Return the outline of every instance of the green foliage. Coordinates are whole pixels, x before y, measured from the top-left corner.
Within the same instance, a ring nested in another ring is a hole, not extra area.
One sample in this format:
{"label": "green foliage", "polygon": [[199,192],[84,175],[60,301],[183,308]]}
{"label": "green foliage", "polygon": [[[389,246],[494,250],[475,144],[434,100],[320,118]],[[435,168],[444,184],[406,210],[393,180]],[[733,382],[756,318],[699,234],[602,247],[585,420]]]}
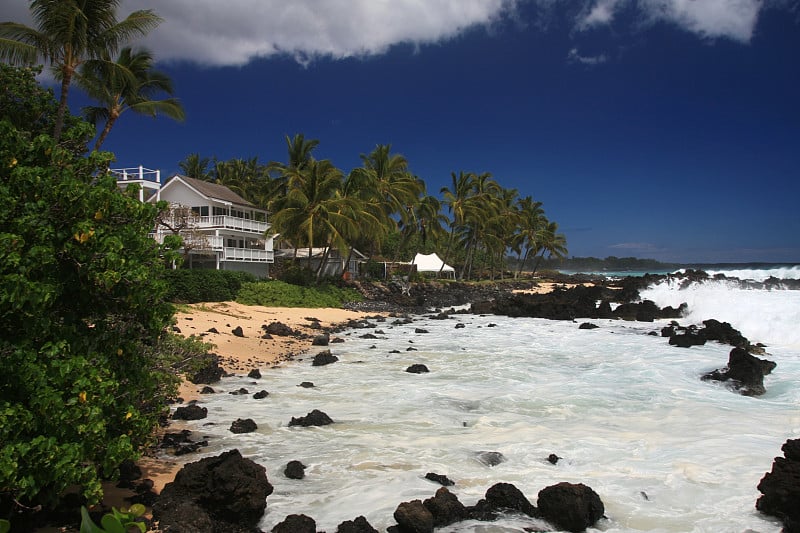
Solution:
{"label": "green foliage", "polygon": [[289,284],[307,287],[313,286],[317,284],[316,274],[311,269],[306,266],[302,266],[291,264],[280,276],[280,280]]}
{"label": "green foliage", "polygon": [[127,533],[131,528],[136,527],[141,533],[145,533],[146,529],[144,522],[135,520],[142,516],[146,510],[144,506],[140,504],[134,504],[128,510],[112,508],[112,513],[108,513],[103,516],[101,520],[102,527],[97,526],[90,517],[88,511],[85,507],[81,506],[81,515],[82,519],[79,533]]}
{"label": "green foliage", "polygon": [[363,298],[359,292],[350,288],[341,288],[331,284],[325,284],[314,287],[303,287],[275,280],[252,283],[245,283],[242,287],[236,300],[240,303],[247,305],[258,305],[276,307],[304,307],[309,308],[322,307],[339,308],[346,302],[361,301]]}
{"label": "green foliage", "polygon": [[[157,356],[162,334],[172,318],[172,308],[164,298],[165,288],[158,276],[163,270],[157,244],[147,236],[153,225],[156,209],[120,192],[113,178],[102,174],[112,154],[96,153],[82,158],[64,144],[91,137],[91,127],[83,123],[64,131],[61,145],[39,131],[22,130],[0,115],[0,359],[4,364],[0,379],[0,498],[12,498],[20,502],[52,504],[67,486],[78,485],[90,502],[101,497],[100,477],[113,475],[122,460],[136,458],[137,449],[148,441],[163,407],[165,370]],[[19,105],[39,106],[42,90],[20,95]]]}
{"label": "green foliage", "polygon": [[10,530],[10,522],[4,519],[0,519],[0,533],[8,533]]}
{"label": "green foliage", "polygon": [[254,275],[245,272],[214,270],[202,270],[179,269],[165,271],[164,278],[168,286],[167,298],[172,302],[187,303],[230,301],[235,300],[238,292],[244,283],[253,282],[257,279]]}

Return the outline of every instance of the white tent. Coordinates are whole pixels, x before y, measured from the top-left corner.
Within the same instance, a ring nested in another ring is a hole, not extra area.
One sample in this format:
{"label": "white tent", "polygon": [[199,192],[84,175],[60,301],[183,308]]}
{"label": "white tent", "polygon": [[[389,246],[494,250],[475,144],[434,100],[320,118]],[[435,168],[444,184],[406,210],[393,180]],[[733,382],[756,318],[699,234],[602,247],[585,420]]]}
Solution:
{"label": "white tent", "polygon": [[455,271],[453,267],[446,264],[440,259],[436,253],[427,254],[427,255],[417,253],[412,263],[416,265],[418,273],[435,273],[438,275],[440,271],[449,277],[455,277]]}

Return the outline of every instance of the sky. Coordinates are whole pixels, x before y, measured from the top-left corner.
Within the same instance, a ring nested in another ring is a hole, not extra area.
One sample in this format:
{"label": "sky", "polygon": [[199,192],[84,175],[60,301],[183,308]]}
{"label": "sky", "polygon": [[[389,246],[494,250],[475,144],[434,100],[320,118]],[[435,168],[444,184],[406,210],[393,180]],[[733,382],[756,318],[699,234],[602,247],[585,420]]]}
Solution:
{"label": "sky", "polygon": [[[102,147],[116,154],[116,167],[144,166],[171,175],[179,171],[178,163],[191,153],[222,159],[257,157],[260,162],[286,161],[286,137],[299,133],[321,142],[313,154],[349,173],[376,145],[387,144],[407,158],[410,170],[426,182],[429,194],[437,196],[457,172],[490,173],[499,184],[542,202],[546,215],[565,234],[570,257],[642,257],[674,262],[800,262],[800,0],[396,0],[121,0],[120,18],[137,9],[154,9],[165,21],[137,44],[153,50],[160,70],[171,76],[188,118],[183,122],[124,114]],[[2,0],[0,19],[31,23],[26,0]],[[76,114],[87,101],[73,88],[70,105]]]}

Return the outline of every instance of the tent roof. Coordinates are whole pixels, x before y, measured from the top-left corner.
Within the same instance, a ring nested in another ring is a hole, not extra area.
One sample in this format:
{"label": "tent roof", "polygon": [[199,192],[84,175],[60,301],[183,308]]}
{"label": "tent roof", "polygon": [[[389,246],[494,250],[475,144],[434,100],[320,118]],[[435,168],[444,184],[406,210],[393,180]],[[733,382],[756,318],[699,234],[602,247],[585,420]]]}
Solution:
{"label": "tent roof", "polygon": [[445,264],[442,269],[443,262],[436,253],[427,254],[427,255],[417,253],[413,262],[417,267],[417,272],[437,272],[441,270],[445,272],[454,272],[454,268]]}

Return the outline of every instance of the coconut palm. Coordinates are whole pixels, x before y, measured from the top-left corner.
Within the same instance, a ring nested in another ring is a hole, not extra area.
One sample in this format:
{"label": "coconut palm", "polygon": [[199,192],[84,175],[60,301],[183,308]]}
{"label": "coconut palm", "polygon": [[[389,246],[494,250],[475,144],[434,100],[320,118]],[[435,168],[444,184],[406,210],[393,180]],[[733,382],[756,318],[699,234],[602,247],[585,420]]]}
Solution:
{"label": "coconut palm", "polygon": [[178,165],[183,175],[189,177],[206,181],[212,181],[212,173],[210,167],[213,158],[205,157],[201,157],[199,153],[193,153],[188,155],[185,159],[181,161]]}
{"label": "coconut palm", "polygon": [[106,121],[94,147],[95,151],[99,150],[112,128],[123,112],[130,110],[135,113],[155,117],[162,114],[181,122],[185,117],[184,110],[177,98],[156,99],[157,94],[164,93],[171,96],[174,92],[171,80],[166,74],[153,69],[154,58],[151,52],[145,49],[135,50],[129,47],[124,47],[115,62],[106,57],[104,61],[86,63],[81,67],[78,83],[90,97],[98,101],[101,105],[84,108],[84,115],[90,123],[96,125],[101,121]]}
{"label": "coconut palm", "polygon": [[32,64],[40,61],[51,64],[54,75],[61,83],[59,103],[54,128],[53,137],[57,143],[60,138],[67,106],[69,87],[80,66],[87,61],[97,61],[106,56],[113,56],[120,47],[133,38],[144,36],[162,21],[152,10],[135,11],[122,21],[117,21],[116,12],[121,0],[31,0],[30,7],[36,27],[32,28],[20,23],[10,22],[0,23],[0,59],[17,64]]}
{"label": "coconut palm", "polygon": [[404,223],[410,217],[409,208],[413,207],[424,190],[424,182],[409,172],[407,159],[400,154],[391,154],[391,145],[378,145],[373,151],[366,155],[361,153],[362,167],[353,171],[360,174],[364,182],[373,192],[382,204],[387,216],[397,215]]}
{"label": "coconut palm", "polygon": [[517,278],[522,272],[531,252],[535,250],[541,234],[541,230],[546,221],[542,207],[542,203],[538,201],[534,201],[531,196],[527,196],[517,201],[517,211],[519,215],[520,226],[515,238],[514,247],[518,254],[519,260],[519,266],[516,274]]}
{"label": "coconut palm", "polygon": [[539,244],[539,254],[532,273],[535,274],[541,260],[545,255],[549,258],[554,256],[558,258],[566,257],[568,252],[566,246],[566,237],[562,234],[558,232],[558,224],[555,222],[547,222],[541,232]]}

